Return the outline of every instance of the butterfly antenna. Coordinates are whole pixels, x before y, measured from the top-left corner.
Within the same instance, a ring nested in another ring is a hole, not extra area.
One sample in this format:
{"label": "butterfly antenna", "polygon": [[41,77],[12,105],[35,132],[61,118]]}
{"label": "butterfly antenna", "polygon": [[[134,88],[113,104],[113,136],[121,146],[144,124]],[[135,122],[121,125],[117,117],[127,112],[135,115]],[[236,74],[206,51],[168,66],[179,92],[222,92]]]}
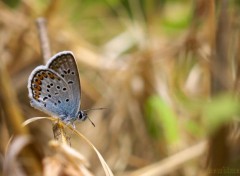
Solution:
{"label": "butterfly antenna", "polygon": [[[85,112],[93,110],[99,110],[108,109],[106,108],[93,108],[89,109],[86,109],[81,111]],[[91,119],[87,116],[87,119],[91,122],[94,127],[95,127],[95,125]]]}
{"label": "butterfly antenna", "polygon": [[99,110],[108,109],[106,108],[93,108],[89,109],[86,109],[81,111],[85,112],[93,110]]}
{"label": "butterfly antenna", "polygon": [[87,116],[87,118],[91,123],[95,128],[95,125],[91,119]]}

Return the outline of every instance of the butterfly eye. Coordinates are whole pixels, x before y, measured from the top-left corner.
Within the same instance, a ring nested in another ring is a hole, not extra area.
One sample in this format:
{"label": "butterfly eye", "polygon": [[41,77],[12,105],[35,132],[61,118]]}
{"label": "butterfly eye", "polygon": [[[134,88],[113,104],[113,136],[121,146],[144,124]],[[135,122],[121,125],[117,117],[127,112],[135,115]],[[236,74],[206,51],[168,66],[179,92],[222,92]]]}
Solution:
{"label": "butterfly eye", "polygon": [[78,113],[78,119],[81,120],[83,115],[81,111]]}
{"label": "butterfly eye", "polygon": [[78,120],[80,120],[84,121],[87,117],[87,113],[83,112],[84,111],[79,111],[78,114],[77,118],[78,116]]}

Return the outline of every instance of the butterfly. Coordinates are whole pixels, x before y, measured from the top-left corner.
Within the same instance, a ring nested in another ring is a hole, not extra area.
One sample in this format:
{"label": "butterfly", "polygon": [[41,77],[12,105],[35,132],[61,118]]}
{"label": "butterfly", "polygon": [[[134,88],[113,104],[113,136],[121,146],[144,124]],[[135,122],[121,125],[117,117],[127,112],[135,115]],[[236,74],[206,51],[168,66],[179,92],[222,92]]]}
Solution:
{"label": "butterfly", "polygon": [[51,58],[49,60],[45,66],[42,65],[35,68],[31,73],[28,80],[28,89],[30,101],[31,106],[52,116],[60,118],[64,122],[68,124],[71,123],[75,128],[74,122],[77,120],[84,121],[87,117],[91,122],[95,126],[93,122],[89,119],[85,110],[80,110],[81,100],[81,88],[79,74],[77,65],[73,53],[70,51],[63,51],[56,54]]}

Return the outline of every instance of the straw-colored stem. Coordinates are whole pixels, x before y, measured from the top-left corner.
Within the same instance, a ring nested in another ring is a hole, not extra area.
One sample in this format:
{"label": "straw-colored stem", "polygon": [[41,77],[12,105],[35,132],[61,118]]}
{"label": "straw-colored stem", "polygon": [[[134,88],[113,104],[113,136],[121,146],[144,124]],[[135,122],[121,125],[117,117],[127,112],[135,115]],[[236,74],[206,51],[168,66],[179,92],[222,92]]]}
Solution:
{"label": "straw-colored stem", "polygon": [[[46,20],[43,18],[38,18],[36,21],[39,33],[40,45],[41,45],[42,53],[44,60],[45,64],[46,64],[48,60],[51,56],[51,51],[49,43],[48,35],[47,33]],[[59,138],[61,142],[67,144],[68,138],[62,125],[61,126],[58,122],[53,124],[53,131],[54,137],[57,141]],[[60,135],[60,139],[59,137]]]}
{"label": "straw-colored stem", "polygon": [[[21,124],[22,124],[24,118],[23,118],[16,96],[16,94],[10,82],[10,76],[9,76],[4,63],[2,61],[0,64],[0,88],[1,86],[0,93],[0,104],[1,104],[6,123],[10,134],[16,135],[14,136],[21,135],[27,135],[28,131],[27,127],[23,128]],[[33,145],[27,145],[21,152],[19,155],[19,160],[21,160],[22,167],[23,167],[25,172],[29,175],[33,175],[35,173],[41,173],[41,163],[39,159],[39,155],[36,151]],[[27,159],[26,158],[31,161],[31,164],[25,162],[23,161]]]}
{"label": "straw-colored stem", "polygon": [[38,18],[36,21],[36,22],[38,29],[40,42],[42,53],[44,60],[45,64],[51,56],[51,51],[48,38],[46,26],[46,20],[43,18]]}

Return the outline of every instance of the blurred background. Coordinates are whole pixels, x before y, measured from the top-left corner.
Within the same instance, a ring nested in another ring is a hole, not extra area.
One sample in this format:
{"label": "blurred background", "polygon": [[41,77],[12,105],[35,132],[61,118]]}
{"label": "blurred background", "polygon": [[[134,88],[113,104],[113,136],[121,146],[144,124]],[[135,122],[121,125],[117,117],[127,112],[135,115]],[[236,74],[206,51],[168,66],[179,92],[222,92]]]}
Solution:
{"label": "blurred background", "polygon": [[[27,81],[31,72],[36,66],[45,64],[39,39],[39,29],[36,24],[36,18],[45,17],[51,49],[51,55],[64,50],[71,50],[75,55],[78,65],[82,88],[81,109],[104,107],[108,109],[97,111],[93,111],[88,115],[97,127],[87,121],[76,124],[76,129],[89,139],[99,151],[115,175],[221,175],[240,175],[240,125],[239,121],[240,59],[240,1],[236,0],[180,0],[91,0],[87,1],[79,0],[68,1],[64,0],[2,0],[0,4],[0,128],[1,141],[0,146],[1,175],[92,175],[105,175],[96,153],[79,136],[67,131],[71,148],[67,149],[61,148],[61,144],[50,144],[53,138],[52,123],[48,120],[35,121],[24,128],[21,127],[22,122],[30,118],[46,115],[30,106],[27,88]],[[75,154],[69,153],[69,149],[75,149]],[[76,159],[76,155],[81,155],[81,160]]]}

